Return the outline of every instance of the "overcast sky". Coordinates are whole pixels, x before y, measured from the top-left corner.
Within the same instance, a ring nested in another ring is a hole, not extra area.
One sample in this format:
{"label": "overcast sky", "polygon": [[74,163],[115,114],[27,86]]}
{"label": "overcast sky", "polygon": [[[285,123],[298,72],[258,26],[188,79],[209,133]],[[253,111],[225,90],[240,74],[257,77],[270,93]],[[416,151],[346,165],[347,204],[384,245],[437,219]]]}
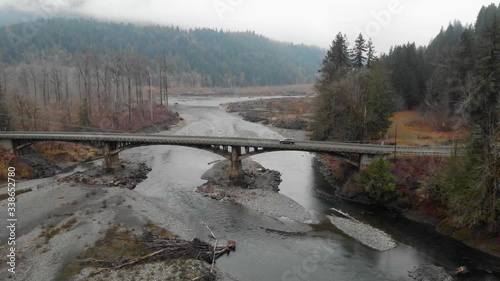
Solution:
{"label": "overcast sky", "polygon": [[419,45],[427,44],[439,31],[442,26],[447,26],[449,22],[457,19],[464,23],[474,23],[481,6],[491,4],[491,0],[458,1],[454,0],[349,0],[345,1],[329,0],[0,0],[0,8],[12,8],[32,11],[40,15],[55,15],[67,12],[79,13],[97,18],[123,21],[144,22],[178,26],[186,28],[197,27],[220,28],[227,30],[251,30],[276,40],[313,45],[328,48],[335,35],[340,31],[347,34],[351,43],[360,32],[372,38],[379,52],[387,52],[391,45],[414,41]]}

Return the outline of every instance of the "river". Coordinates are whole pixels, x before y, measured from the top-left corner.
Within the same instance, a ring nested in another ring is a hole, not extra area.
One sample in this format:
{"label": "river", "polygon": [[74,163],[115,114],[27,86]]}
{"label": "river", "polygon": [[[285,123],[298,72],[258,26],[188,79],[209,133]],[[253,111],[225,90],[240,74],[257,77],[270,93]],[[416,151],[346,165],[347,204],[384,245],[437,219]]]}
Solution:
{"label": "river", "polygon": [[[262,280],[350,280],[409,280],[408,271],[422,264],[434,264],[450,270],[466,264],[472,271],[472,275],[459,280],[500,280],[500,260],[467,247],[452,239],[437,234],[428,226],[412,222],[392,212],[372,207],[349,203],[331,196],[330,187],[313,167],[313,154],[301,152],[274,152],[257,155],[251,158],[265,167],[282,172],[281,193],[296,201],[312,214],[318,223],[311,226],[284,220],[277,220],[233,204],[209,199],[195,192],[195,188],[205,182],[199,178],[214,162],[223,158],[212,153],[190,148],[166,146],[139,147],[125,152],[124,157],[134,157],[148,161],[153,169],[146,180],[136,187],[136,192],[153,198],[187,223],[194,235],[208,241],[205,223],[209,225],[219,240],[232,239],[237,241],[237,251],[219,259],[217,263],[221,269],[243,281]],[[178,135],[193,135],[266,138],[280,138],[281,136],[263,125],[247,122],[220,109],[218,104],[247,100],[249,97],[215,96],[181,96],[171,97],[172,109],[179,112],[187,123],[173,132]],[[398,247],[385,252],[378,252],[345,235],[334,227],[326,218],[331,207],[340,208],[361,220],[381,229],[398,241]]]}

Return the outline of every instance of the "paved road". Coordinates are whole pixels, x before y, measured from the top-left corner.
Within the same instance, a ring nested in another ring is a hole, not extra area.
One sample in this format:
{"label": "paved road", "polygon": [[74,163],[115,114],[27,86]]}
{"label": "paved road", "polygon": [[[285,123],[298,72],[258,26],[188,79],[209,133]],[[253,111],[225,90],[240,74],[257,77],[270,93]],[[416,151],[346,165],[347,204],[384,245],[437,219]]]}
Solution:
{"label": "paved road", "polygon": [[[389,154],[394,153],[395,147],[391,145],[384,145],[362,144],[334,142],[298,141],[293,144],[280,144],[278,139],[241,138],[221,137],[191,136],[180,136],[174,135],[170,136],[143,134],[89,133],[49,132],[8,132],[6,133],[0,133],[0,139],[11,139],[41,141],[109,141],[128,142],[139,145],[171,145],[194,146],[231,146],[254,147],[277,150],[287,150],[319,152],[354,153],[377,154]],[[415,155],[451,155],[453,146],[426,146],[422,147],[410,146],[397,146],[396,150],[398,154]]]}

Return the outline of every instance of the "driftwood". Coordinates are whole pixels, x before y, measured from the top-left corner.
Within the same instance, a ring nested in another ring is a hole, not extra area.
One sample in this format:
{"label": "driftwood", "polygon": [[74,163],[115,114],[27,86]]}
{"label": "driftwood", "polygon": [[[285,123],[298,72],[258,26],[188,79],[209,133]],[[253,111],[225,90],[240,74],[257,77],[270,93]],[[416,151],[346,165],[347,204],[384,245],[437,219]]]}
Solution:
{"label": "driftwood", "polygon": [[208,224],[205,223],[205,224],[207,228],[210,232],[211,234],[211,238],[215,239],[214,246],[212,261],[211,268],[211,273],[215,272],[214,271],[214,267],[215,261],[216,258],[215,255],[217,244],[217,239],[212,231],[209,227]]}
{"label": "driftwood", "polygon": [[453,274],[458,275],[465,275],[469,273],[469,269],[465,266],[461,266],[455,270]]}
{"label": "driftwood", "polygon": [[117,270],[127,266],[137,264],[162,260],[182,258],[199,259],[212,264],[212,273],[215,260],[224,254],[228,254],[235,249],[237,243],[233,240],[228,240],[227,245],[218,245],[215,243],[213,247],[209,244],[196,238],[191,241],[188,241],[176,238],[172,239],[165,238],[154,235],[150,232],[146,232],[137,242],[143,244],[146,249],[150,249],[155,251],[146,255],[131,259],[123,260],[119,262],[114,262],[103,260],[99,260],[92,258],[78,261],[81,263],[88,263],[105,267],[91,274],[91,276],[110,270]]}
{"label": "driftwood", "polygon": [[332,207],[331,210],[332,210],[342,217],[349,219],[356,222],[360,222],[358,220],[351,216],[349,214],[342,211],[338,209]]}
{"label": "driftwood", "polygon": [[180,239],[168,239],[152,235],[151,233],[147,233],[138,242],[144,244],[146,248],[155,250],[164,249],[168,249],[169,251],[157,256],[162,259],[183,258],[192,258],[204,260],[208,263],[213,264],[215,260],[223,254],[227,253],[235,249],[235,242],[230,239],[226,245],[214,245],[213,247],[209,244],[197,238],[193,239],[192,241],[188,241]]}

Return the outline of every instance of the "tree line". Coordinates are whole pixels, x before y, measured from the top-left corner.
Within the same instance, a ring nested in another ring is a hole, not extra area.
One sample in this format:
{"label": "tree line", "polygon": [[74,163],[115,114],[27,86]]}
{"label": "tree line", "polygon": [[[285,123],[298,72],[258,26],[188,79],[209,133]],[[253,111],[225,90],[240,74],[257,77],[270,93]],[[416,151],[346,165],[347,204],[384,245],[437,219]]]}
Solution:
{"label": "tree line", "polygon": [[[195,29],[185,30],[172,26],[149,26],[120,23],[104,22],[88,19],[72,19],[57,18],[36,21],[30,25],[38,28],[30,38],[22,38],[27,27],[25,23],[0,28],[0,55],[4,63],[17,64],[28,62],[34,57],[44,59],[58,55],[69,56],[76,54],[90,52],[109,58],[117,54],[130,53],[138,53],[148,59],[148,63],[156,73],[155,61],[159,57],[165,58],[172,86],[201,87],[228,87],[258,85],[278,85],[308,83],[313,81],[324,50],[316,47],[287,43],[275,42],[253,32],[233,32],[210,29]],[[58,64],[64,64],[64,61],[54,61]]]}
{"label": "tree line", "polygon": [[[1,131],[11,128],[25,130],[47,130],[50,124],[57,120],[64,124],[72,124],[86,128],[101,119],[112,120],[113,125],[105,126],[117,130],[126,129],[126,120],[121,120],[125,115],[130,125],[135,119],[154,119],[152,105],[167,106],[169,87],[226,87],[307,83],[313,81],[320,59],[325,52],[319,48],[275,42],[253,32],[229,32],[221,30],[205,29],[182,30],[177,27],[149,26],[97,21],[88,19],[70,19],[56,18],[8,26],[0,29],[0,118]],[[37,29],[27,38],[22,38],[27,24]],[[58,116],[52,117],[56,111]]]}
{"label": "tree line", "polygon": [[428,116],[437,119],[436,128],[445,128],[448,121],[459,118],[464,121],[469,129],[469,136],[461,142],[461,146],[457,147],[457,155],[448,161],[446,166],[426,188],[432,190],[436,200],[443,202],[448,208],[448,216],[453,225],[461,227],[478,227],[486,229],[489,233],[498,236],[500,232],[500,162],[498,150],[500,139],[499,123],[500,107],[500,6],[492,4],[481,9],[474,25],[463,26],[460,22],[451,23],[446,30],[442,30],[428,46],[417,51],[417,56],[421,62],[416,64],[420,67],[415,69],[412,76],[418,86],[412,95],[408,95],[417,107]]}
{"label": "tree line", "polygon": [[338,33],[335,38],[323,61],[319,77],[316,82],[315,87],[318,92],[317,107],[315,111],[315,118],[312,138],[318,140],[360,141],[368,139],[380,139],[391,124],[388,119],[395,110],[395,97],[393,88],[391,83],[387,57],[377,58],[375,48],[371,40],[367,40],[360,34],[355,41],[353,48],[349,48],[349,42],[346,35]]}
{"label": "tree line", "polygon": [[388,53],[376,58],[370,56],[372,48],[360,34],[351,49],[345,35],[339,33],[335,38],[323,61],[316,87],[319,94],[315,120],[313,137],[320,140],[366,141],[380,138],[390,126],[389,118],[395,110],[418,109],[429,119],[433,121],[436,130],[449,130],[448,122],[459,119],[467,124],[470,134],[457,148],[457,153],[427,188],[433,191],[434,199],[445,203],[448,208],[448,216],[453,224],[460,227],[484,227],[491,233],[498,235],[500,230],[500,163],[499,154],[500,132],[499,128],[500,108],[500,7],[493,4],[481,9],[474,25],[465,26],[456,20],[443,30],[426,46],[418,47],[413,43],[394,46]]}
{"label": "tree line", "polygon": [[[32,56],[23,63],[13,65],[0,63],[0,96],[4,105],[0,109],[0,119],[4,124],[3,129],[9,128],[8,115],[15,115],[18,120],[14,122],[20,130],[37,130],[41,128],[35,123],[39,119],[38,113],[45,111],[48,115],[51,108],[63,112],[58,121],[64,123],[71,123],[71,111],[77,108],[81,126],[89,126],[91,117],[111,112],[116,116],[124,112],[128,113],[129,124],[132,120],[132,111],[140,110],[143,117],[151,111],[150,104],[153,97],[158,99],[154,102],[162,105],[167,105],[168,85],[168,71],[165,57],[158,57],[155,62],[155,72],[150,68],[151,61],[137,53],[127,53],[104,56],[91,52],[86,52],[67,56],[59,54],[42,58]],[[152,96],[152,87],[153,79],[159,92]],[[10,111],[5,107],[11,105]]]}

